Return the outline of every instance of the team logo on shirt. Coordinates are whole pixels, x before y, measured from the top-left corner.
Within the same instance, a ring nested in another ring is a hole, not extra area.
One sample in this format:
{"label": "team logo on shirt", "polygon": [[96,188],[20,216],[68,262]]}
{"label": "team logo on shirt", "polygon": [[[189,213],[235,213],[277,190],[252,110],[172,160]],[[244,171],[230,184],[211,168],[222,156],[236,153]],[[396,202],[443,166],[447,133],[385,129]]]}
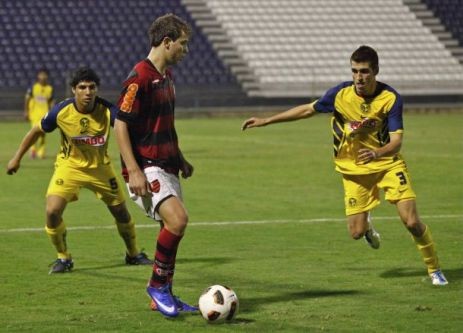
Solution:
{"label": "team logo on shirt", "polygon": [[85,117],[83,117],[82,119],[81,117],[80,123],[81,131],[80,129],[80,134],[84,134],[84,133],[88,132],[89,123],[89,119]]}
{"label": "team logo on shirt", "polygon": [[121,111],[129,113],[132,111],[133,104],[138,90],[138,84],[134,83],[131,83],[127,88],[127,90],[124,97],[121,105],[120,108]]}
{"label": "team logo on shirt", "polygon": [[360,106],[361,111],[364,113],[368,113],[370,111],[371,107],[372,106],[368,103],[362,103]]}

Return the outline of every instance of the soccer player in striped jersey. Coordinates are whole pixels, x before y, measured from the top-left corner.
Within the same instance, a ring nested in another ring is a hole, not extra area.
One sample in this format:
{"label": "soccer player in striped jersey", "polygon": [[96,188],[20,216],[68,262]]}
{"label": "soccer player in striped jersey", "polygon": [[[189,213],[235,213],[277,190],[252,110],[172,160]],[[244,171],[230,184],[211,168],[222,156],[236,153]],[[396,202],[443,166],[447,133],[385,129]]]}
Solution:
{"label": "soccer player in striped jersey", "polygon": [[49,273],[57,273],[70,272],[74,264],[66,242],[67,231],[62,216],[68,203],[77,200],[80,188],[85,187],[94,192],[98,198],[104,202],[115,219],[118,231],[126,246],[127,250],[125,260],[128,265],[152,264],[145,254],[138,250],[134,224],[126,207],[124,194],[117,179],[107,152],[109,133],[118,109],[112,104],[97,96],[100,79],[92,69],[84,67],[76,70],[72,77],[71,84],[74,97],[57,104],[42,118],[41,122],[27,133],[14,156],[7,165],[7,173],[11,175],[18,171],[22,157],[39,136],[59,128],[61,135],[61,149],[56,158],[55,169],[47,190],[46,215],[47,220],[45,229],[57,252],[57,258]]}
{"label": "soccer player in striped jersey", "polygon": [[391,87],[375,79],[379,69],[378,55],[375,50],[367,46],[360,46],[350,58],[353,81],[344,82],[328,90],[324,96],[312,103],[299,106],[268,118],[250,118],[243,123],[242,130],[271,124],[308,118],[318,113],[332,113],[332,125],[334,144],[334,158],[337,172],[342,173],[345,196],[345,204],[348,226],[352,238],[359,239],[363,237],[372,248],[378,249],[380,245],[380,237],[372,226],[370,219],[370,211],[379,204],[379,190],[384,189],[386,200],[396,205],[400,218],[412,236],[417,247],[420,252],[427,267],[428,273],[434,285],[444,285],[448,283],[440,268],[434,244],[429,227],[421,222],[416,207],[416,196],[412,188],[408,171],[400,152],[403,137],[402,102],[401,96]]}
{"label": "soccer player in striped jersey", "polygon": [[[30,121],[31,127],[37,126],[45,115],[54,105],[53,92],[53,88],[49,81],[49,74],[47,69],[43,68],[37,72],[37,78],[35,83],[27,90],[25,98],[24,117]],[[31,158],[45,158],[45,133],[42,133],[38,138],[37,142],[31,147]]]}
{"label": "soccer player in striped jersey", "polygon": [[180,171],[184,179],[192,175],[193,167],[184,157],[180,151],[174,121],[175,91],[171,72],[169,67],[181,61],[188,51],[188,45],[191,29],[187,23],[173,14],[168,14],[154,20],[149,30],[151,48],[147,58],[136,64],[123,84],[123,89],[118,103],[120,108],[115,124],[115,131],[121,154],[123,165],[123,172],[130,196],[148,216],[161,222],[161,230],[157,238],[155,257],[152,274],[147,287],[147,291],[152,300],[152,308],[159,310],[164,316],[177,317],[180,311],[197,311],[197,308],[186,304],[172,294],[172,285],[177,251],[188,221],[188,216],[182,201],[182,195],[178,175]]}

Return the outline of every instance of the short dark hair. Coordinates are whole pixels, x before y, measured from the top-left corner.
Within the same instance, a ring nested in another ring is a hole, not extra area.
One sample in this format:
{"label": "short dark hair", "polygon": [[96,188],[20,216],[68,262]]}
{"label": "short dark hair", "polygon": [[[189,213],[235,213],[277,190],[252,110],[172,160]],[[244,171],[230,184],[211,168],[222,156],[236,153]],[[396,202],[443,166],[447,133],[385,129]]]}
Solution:
{"label": "short dark hair", "polygon": [[171,13],[170,13],[157,18],[151,25],[148,32],[150,40],[150,44],[153,48],[159,46],[165,37],[169,37],[171,40],[175,41],[181,36],[182,32],[189,36],[192,32],[191,28],[189,24],[179,17]]}
{"label": "short dark hair", "polygon": [[368,62],[373,70],[374,70],[376,75],[379,71],[379,61],[377,52],[371,47],[370,46],[362,45],[352,53],[350,60],[356,62]]}
{"label": "short dark hair", "polygon": [[94,70],[88,67],[80,67],[73,72],[71,76],[70,82],[70,86],[74,88],[78,85],[79,82],[84,81],[91,81],[95,82],[98,87],[100,83],[100,79],[99,77]]}
{"label": "short dark hair", "polygon": [[49,75],[49,70],[46,68],[44,67],[42,67],[38,69],[36,73],[38,74],[40,73],[44,73],[48,75]]}

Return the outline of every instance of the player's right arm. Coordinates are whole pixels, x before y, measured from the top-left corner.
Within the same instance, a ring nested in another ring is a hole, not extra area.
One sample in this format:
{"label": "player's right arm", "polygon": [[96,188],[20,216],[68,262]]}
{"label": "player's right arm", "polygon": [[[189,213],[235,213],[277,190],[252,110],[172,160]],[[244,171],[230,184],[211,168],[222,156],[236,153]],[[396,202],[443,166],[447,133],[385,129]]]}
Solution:
{"label": "player's right arm", "polygon": [[129,190],[138,196],[145,196],[149,191],[150,185],[146,178],[145,174],[143,173],[138,164],[133,153],[131,142],[127,125],[127,123],[118,119],[115,119],[114,130],[115,130],[116,138],[120,152],[126,166],[127,171],[129,176]]}
{"label": "player's right arm", "polygon": [[250,118],[243,122],[242,127],[243,131],[249,128],[265,126],[271,124],[275,123],[293,121],[301,119],[308,118],[312,116],[316,113],[314,106],[315,102],[307,104],[303,104],[283,112],[277,114],[267,118],[262,118],[254,117]]}
{"label": "player's right arm", "polygon": [[40,135],[45,132],[38,126],[34,126],[24,137],[18,149],[11,160],[9,162],[7,166],[7,174],[11,175],[15,173],[20,167],[20,162],[22,158],[32,145],[36,142]]}

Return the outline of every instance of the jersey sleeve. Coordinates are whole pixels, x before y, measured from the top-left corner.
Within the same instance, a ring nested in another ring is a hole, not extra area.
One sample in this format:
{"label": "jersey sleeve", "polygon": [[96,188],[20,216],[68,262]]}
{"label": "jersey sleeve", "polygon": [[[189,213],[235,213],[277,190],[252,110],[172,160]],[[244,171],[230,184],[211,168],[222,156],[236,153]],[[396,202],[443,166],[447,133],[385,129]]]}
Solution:
{"label": "jersey sleeve", "polygon": [[33,86],[29,86],[26,92],[26,96],[31,97],[32,97],[33,91]]}
{"label": "jersey sleeve", "polygon": [[73,99],[72,98],[61,102],[55,105],[42,119],[40,123],[40,128],[45,132],[51,132],[57,128],[58,126],[57,122],[57,118],[59,113],[63,108],[71,103],[73,103]]}
{"label": "jersey sleeve", "polygon": [[116,115],[116,118],[122,121],[130,123],[135,121],[139,117],[142,110],[143,101],[145,94],[146,81],[147,79],[137,73],[134,69],[129,75],[128,79],[124,83],[124,87],[122,91],[118,101],[118,105],[119,109]]}
{"label": "jersey sleeve", "polygon": [[351,84],[350,82],[344,82],[326,91],[326,93],[319,99],[315,102],[314,107],[317,112],[322,113],[331,113],[335,111],[335,107],[334,105],[336,96],[341,89]]}
{"label": "jersey sleeve", "polygon": [[110,124],[112,128],[114,126],[114,122],[119,111],[120,111],[118,107],[105,99],[99,98],[98,101],[102,104],[109,110],[110,116]]}
{"label": "jersey sleeve", "polygon": [[387,120],[388,118],[388,126],[389,132],[398,132],[403,130],[403,104],[401,96],[399,94],[395,93],[396,98],[391,108],[388,113]]}

